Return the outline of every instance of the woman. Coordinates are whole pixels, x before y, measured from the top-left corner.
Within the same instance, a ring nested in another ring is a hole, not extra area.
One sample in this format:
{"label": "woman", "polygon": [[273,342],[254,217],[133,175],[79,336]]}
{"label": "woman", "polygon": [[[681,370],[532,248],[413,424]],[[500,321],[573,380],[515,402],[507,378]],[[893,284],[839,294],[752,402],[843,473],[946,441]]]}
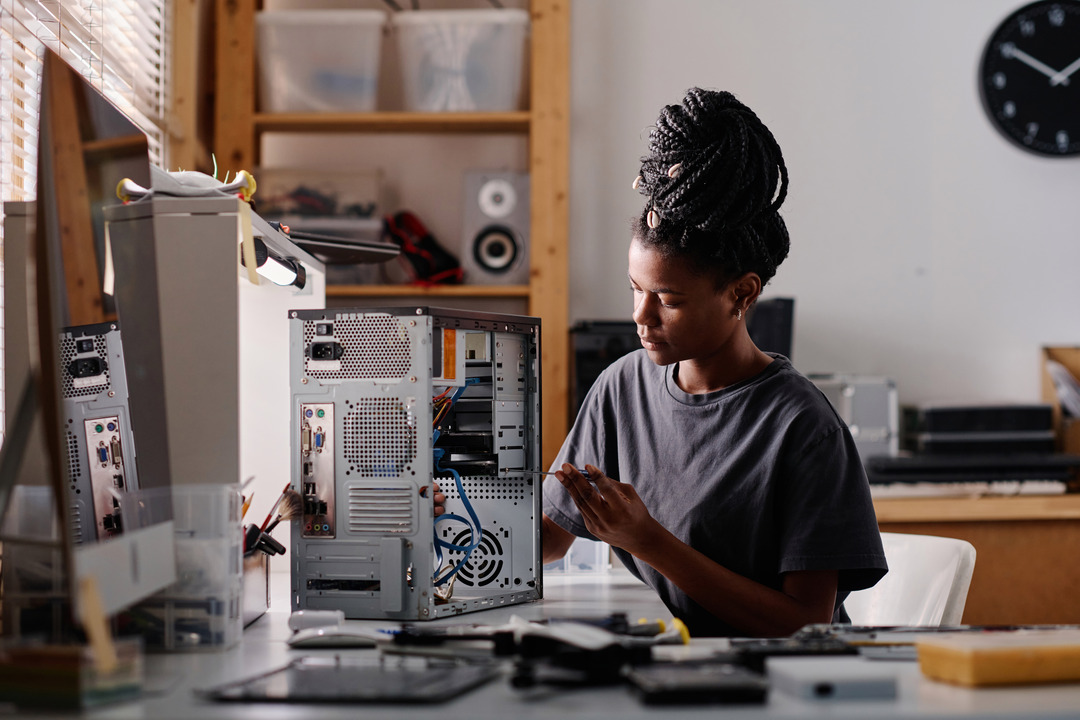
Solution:
{"label": "woman", "polygon": [[[782,356],[760,351],[748,337],[746,314],[789,251],[788,233],[779,213],[789,182],[779,146],[755,114],[729,93],[691,89],[682,104],[663,108],[634,186],[649,199],[633,226],[628,275],[634,298],[633,317],[644,349],[617,360],[595,383],[554,465],[558,482],[544,483],[544,562],[561,558],[577,535],[606,541],[628,568],[655,589],[673,614],[685,622],[693,635],[784,636],[807,624],[843,621],[841,603],[848,592],[871,586],[887,571],[865,473],[848,429],[824,396]],[[576,470],[584,462],[588,477]]]}

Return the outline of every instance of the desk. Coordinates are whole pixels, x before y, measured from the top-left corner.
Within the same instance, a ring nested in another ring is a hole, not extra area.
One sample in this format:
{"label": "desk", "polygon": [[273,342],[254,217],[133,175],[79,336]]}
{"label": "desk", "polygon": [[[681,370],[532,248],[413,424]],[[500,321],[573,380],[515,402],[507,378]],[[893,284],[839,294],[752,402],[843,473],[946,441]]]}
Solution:
{"label": "desk", "polygon": [[[272,610],[252,625],[237,648],[222,653],[155,655],[147,656],[147,696],[140,701],[112,706],[79,716],[93,718],[176,720],[223,718],[259,720],[334,720],[338,718],[375,718],[383,720],[471,718],[476,719],[578,718],[630,720],[649,717],[706,718],[775,718],[832,717],[889,719],[894,718],[1047,718],[1080,717],[1080,684],[1014,689],[970,690],[924,679],[913,662],[865,661],[887,664],[899,677],[899,699],[869,702],[805,702],[775,691],[764,706],[713,706],[651,709],[641,705],[626,687],[569,690],[540,687],[522,693],[500,678],[447,704],[434,706],[239,705],[202,702],[191,693],[193,688],[208,687],[285,665],[291,658],[317,652],[288,650],[287,575],[274,573]],[[546,597],[542,602],[495,609],[435,623],[502,622],[515,614],[531,619],[624,611],[631,617],[670,617],[652,592],[623,571],[599,578],[550,577],[546,581]],[[695,643],[726,646],[725,639],[704,639]],[[39,714],[37,720],[72,716]],[[337,651],[374,654],[374,650]]]}
{"label": "desk", "polygon": [[963,623],[977,625],[1024,624],[1080,624],[1080,566],[1075,559],[1080,545],[1080,497],[1073,495],[961,498],[882,498],[874,502],[881,531],[947,536],[967,540],[975,546],[977,554],[975,567],[963,618]]}

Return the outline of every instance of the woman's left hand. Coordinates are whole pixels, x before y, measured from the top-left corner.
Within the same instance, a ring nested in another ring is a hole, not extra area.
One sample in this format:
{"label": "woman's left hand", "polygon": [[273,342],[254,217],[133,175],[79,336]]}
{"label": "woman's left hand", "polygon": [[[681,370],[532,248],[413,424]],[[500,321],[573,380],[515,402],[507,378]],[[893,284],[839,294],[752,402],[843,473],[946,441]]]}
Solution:
{"label": "woman's left hand", "polygon": [[660,528],[632,486],[609,478],[597,466],[585,465],[589,475],[587,479],[576,467],[565,463],[554,475],[565,487],[581,513],[587,529],[598,539],[632,554],[650,542],[649,538]]}

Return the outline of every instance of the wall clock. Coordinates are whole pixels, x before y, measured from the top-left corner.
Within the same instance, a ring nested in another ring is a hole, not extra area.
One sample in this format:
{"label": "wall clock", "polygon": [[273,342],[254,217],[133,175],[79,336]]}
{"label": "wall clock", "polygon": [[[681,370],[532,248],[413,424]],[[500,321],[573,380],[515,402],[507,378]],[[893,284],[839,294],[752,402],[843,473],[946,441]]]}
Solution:
{"label": "wall clock", "polygon": [[992,124],[1008,139],[1025,150],[1045,156],[1062,157],[1080,155],[1080,0],[1041,0],[1021,7],[1011,14],[994,30],[983,51],[978,80],[983,106]]}

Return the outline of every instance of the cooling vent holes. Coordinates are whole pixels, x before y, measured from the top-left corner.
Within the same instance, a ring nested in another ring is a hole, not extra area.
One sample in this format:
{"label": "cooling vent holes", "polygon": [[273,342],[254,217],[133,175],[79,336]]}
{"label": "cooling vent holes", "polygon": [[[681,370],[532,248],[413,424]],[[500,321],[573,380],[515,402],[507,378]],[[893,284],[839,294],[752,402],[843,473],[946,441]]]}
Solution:
{"label": "cooling vent holes", "polygon": [[76,387],[75,380],[67,369],[78,353],[76,340],[69,335],[60,338],[60,361],[63,398],[95,396],[104,391],[111,388],[111,378],[108,363],[108,353],[106,340],[104,336],[97,336],[93,338],[94,352],[99,360],[103,369],[104,380],[100,383],[89,384],[82,387]]}
{"label": "cooling vent holes", "polygon": [[[462,477],[462,486],[466,495],[471,501],[486,500],[509,501],[522,501],[526,499],[526,491],[531,487],[525,479],[503,479],[494,481],[490,478],[473,476]],[[447,500],[460,500],[455,482],[450,478],[439,478],[439,483],[442,488]]]}
{"label": "cooling vent holes", "polygon": [[66,438],[67,452],[66,456],[67,466],[67,476],[70,482],[70,486],[78,495],[77,481],[81,476],[81,470],[82,466],[79,453],[79,448],[77,436],[69,430],[66,433]]}
{"label": "cooling vent holes", "polygon": [[[407,329],[397,317],[382,314],[362,315],[343,315],[338,316],[333,325],[333,337],[319,335],[319,342],[336,342],[343,350],[338,367],[329,368],[311,367],[309,358],[305,360],[305,371],[311,377],[321,379],[349,379],[402,378],[408,374],[412,365],[412,340]],[[317,325],[326,324],[308,320],[303,326],[304,347],[309,349],[316,338]]]}
{"label": "cooling vent holes", "polygon": [[355,472],[368,477],[398,477],[411,470],[411,464],[416,457],[417,441],[415,416],[400,399],[387,398],[360,399],[354,403],[346,403],[349,409],[344,419],[343,441],[342,446],[345,459],[349,464],[349,473]]}

